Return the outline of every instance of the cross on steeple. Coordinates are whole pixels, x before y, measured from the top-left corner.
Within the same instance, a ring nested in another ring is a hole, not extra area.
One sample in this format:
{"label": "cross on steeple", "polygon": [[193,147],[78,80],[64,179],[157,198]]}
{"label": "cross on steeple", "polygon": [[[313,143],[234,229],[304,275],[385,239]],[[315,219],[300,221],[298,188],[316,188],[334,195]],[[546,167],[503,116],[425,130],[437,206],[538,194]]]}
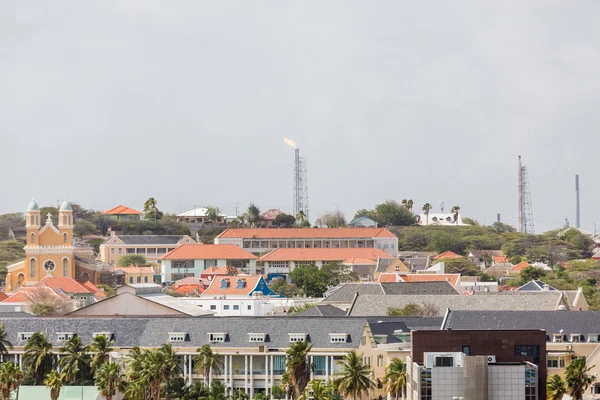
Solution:
{"label": "cross on steeple", "polygon": [[51,220],[52,215],[53,214],[49,213],[47,215],[47,221],[45,222],[50,223],[52,223],[52,218]]}

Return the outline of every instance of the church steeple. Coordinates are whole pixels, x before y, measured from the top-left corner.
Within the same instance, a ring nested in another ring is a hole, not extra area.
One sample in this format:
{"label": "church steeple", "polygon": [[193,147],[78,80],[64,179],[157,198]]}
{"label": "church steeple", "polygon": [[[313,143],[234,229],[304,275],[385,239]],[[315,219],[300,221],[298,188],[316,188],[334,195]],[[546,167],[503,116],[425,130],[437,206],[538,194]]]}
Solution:
{"label": "church steeple", "polygon": [[73,229],[73,217],[72,213],[73,211],[71,206],[69,202],[65,199],[61,205],[59,209],[58,228],[60,229],[69,228]]}
{"label": "church steeple", "polygon": [[29,229],[35,229],[39,230],[41,225],[41,221],[40,210],[38,204],[32,199],[28,206],[26,213],[26,227],[29,231]]}

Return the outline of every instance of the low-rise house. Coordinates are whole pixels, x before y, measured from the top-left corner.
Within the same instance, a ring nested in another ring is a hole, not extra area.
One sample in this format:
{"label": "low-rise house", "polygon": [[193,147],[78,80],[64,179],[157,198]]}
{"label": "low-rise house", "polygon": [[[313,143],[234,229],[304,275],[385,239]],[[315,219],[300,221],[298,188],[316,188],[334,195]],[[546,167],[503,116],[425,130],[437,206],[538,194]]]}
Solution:
{"label": "low-rise house", "polygon": [[507,271],[507,274],[511,276],[516,276],[520,274],[525,268],[531,267],[531,265],[524,261],[522,261],[515,265]]}
{"label": "low-rise house", "polygon": [[260,260],[264,267],[263,274],[280,276],[289,274],[292,270],[298,266],[315,265],[318,267],[333,263],[346,263],[350,269],[358,273],[365,280],[373,279],[376,264],[379,259],[394,259],[392,255],[388,254],[381,250],[373,248],[279,248],[261,257]]}
{"label": "low-rise house", "polygon": [[100,260],[105,263],[116,265],[122,256],[136,254],[144,256],[148,262],[157,262],[167,253],[184,244],[190,244],[197,243],[190,236],[186,235],[112,235],[103,242],[99,247],[99,252]]}
{"label": "low-rise house", "polygon": [[101,215],[107,218],[124,221],[129,221],[140,220],[141,216],[142,216],[142,212],[122,205],[117,206],[112,208],[101,213]]}
{"label": "low-rise house", "polygon": [[75,309],[78,305],[76,300],[72,299],[66,295],[45,286],[40,287],[26,286],[22,286],[8,294],[6,298],[0,302],[0,312],[29,312],[30,307],[35,303],[41,300],[50,300],[62,305],[63,307],[63,311],[69,311]]}
{"label": "low-rise house", "polygon": [[230,244],[187,244],[179,247],[166,254],[161,258],[162,280],[164,282],[173,281],[187,277],[191,277],[202,278],[201,274],[207,269],[213,267],[221,268],[228,266],[236,268],[239,272],[252,274],[256,273],[256,262],[259,258],[251,253],[237,246]]}
{"label": "low-rise house", "polygon": [[[550,298],[558,298],[557,309],[563,310],[584,311],[589,310],[589,306],[586,300],[581,287],[576,290],[570,290],[560,291],[550,287],[543,289],[519,290],[503,290],[496,293],[492,293],[478,292],[473,294],[480,295],[486,295],[488,294],[504,296],[535,295],[540,296],[550,296]],[[528,286],[533,283],[531,282],[523,286]]]}
{"label": "low-rise house", "polygon": [[378,225],[376,221],[369,217],[365,216],[361,216],[352,221],[347,225],[350,227],[361,227],[376,228]]}
{"label": "low-rise house", "polygon": [[403,251],[399,251],[398,254],[398,258],[413,271],[419,271],[424,270],[428,268],[433,257],[436,255],[435,252],[425,252]]}
{"label": "low-rise house", "polygon": [[433,257],[433,261],[436,261],[446,259],[458,259],[463,258],[463,257],[453,252],[448,250]]}
{"label": "low-rise house", "polygon": [[509,263],[497,263],[488,268],[484,271],[486,275],[492,276],[498,278],[502,277],[506,277],[509,275],[509,271],[513,268],[513,265]]}
{"label": "low-rise house", "polygon": [[376,248],[394,256],[398,253],[398,238],[391,232],[384,228],[281,228],[277,229],[259,228],[228,228],[214,239],[215,244],[234,244],[250,252],[262,255],[275,249],[288,248]]}
{"label": "low-rise house", "polygon": [[419,214],[417,218],[417,224],[426,226],[429,225],[455,226],[468,226],[468,224],[464,223],[460,214],[459,213],[456,221],[453,213],[431,213],[427,214]]}
{"label": "low-rise house", "polygon": [[34,287],[47,287],[62,295],[64,295],[76,301],[78,307],[82,307],[97,301],[104,299],[106,295],[92,283],[88,281],[82,284],[69,277],[58,277],[48,276],[43,279],[34,285]]}
{"label": "low-rise house", "polygon": [[240,271],[236,268],[232,266],[226,265],[228,266],[218,267],[214,266],[206,269],[200,273],[200,278],[209,282],[210,283],[215,277],[224,276],[239,275]]}
{"label": "low-rise house", "polygon": [[202,295],[202,297],[215,298],[215,297],[232,298],[245,298],[254,296],[265,297],[271,296],[276,297],[280,297],[269,288],[264,278],[260,275],[242,275],[240,276],[232,276],[216,277]]}
{"label": "low-rise house", "polygon": [[304,317],[321,317],[326,316],[330,317],[337,316],[345,316],[346,312],[337,307],[327,304],[315,304],[315,305],[294,315]]}
{"label": "low-rise house", "polygon": [[214,221],[209,220],[207,216],[208,212],[207,208],[202,207],[200,208],[195,208],[179,214],[177,216],[177,220],[180,222],[203,225],[208,223],[220,225],[225,225],[227,217],[228,216],[220,212],[217,217]]}
{"label": "low-rise house", "polygon": [[296,306],[300,306],[307,303],[318,302],[319,299],[302,298],[266,297],[257,295],[251,296],[243,296],[234,295],[230,296],[216,296],[210,297],[206,296],[194,297],[181,297],[180,300],[212,312],[217,316],[232,317],[238,316],[251,317],[263,317],[275,315],[288,315],[289,310]]}
{"label": "low-rise house", "polygon": [[471,250],[467,255],[467,259],[471,262],[477,266],[482,270],[483,270],[491,266],[493,262],[495,257],[504,255],[501,250]]}
{"label": "low-rise house", "polygon": [[139,283],[153,283],[155,274],[154,268],[150,266],[143,266],[139,267],[133,266],[127,267],[115,267],[115,270],[123,273],[124,283],[130,284]]}
{"label": "low-rise house", "polygon": [[285,214],[284,212],[278,209],[269,209],[260,213],[259,216],[260,223],[264,226],[269,228],[272,227],[276,226],[276,222],[275,221],[277,216],[280,215]]}

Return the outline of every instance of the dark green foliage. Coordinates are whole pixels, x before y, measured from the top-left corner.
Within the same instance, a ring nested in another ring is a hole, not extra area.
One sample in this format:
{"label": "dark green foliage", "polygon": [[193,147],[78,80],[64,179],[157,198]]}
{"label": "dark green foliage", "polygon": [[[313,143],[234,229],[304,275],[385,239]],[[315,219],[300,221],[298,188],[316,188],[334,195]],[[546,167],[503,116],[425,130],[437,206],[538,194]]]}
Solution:
{"label": "dark green foliage", "polygon": [[477,276],[481,274],[481,272],[476,266],[465,258],[463,256],[462,258],[450,259],[440,259],[439,261],[445,263],[445,273],[458,273],[462,275],[471,276]]}
{"label": "dark green foliage", "polygon": [[14,240],[8,240],[0,242],[0,276],[4,277],[6,274],[6,266],[17,260],[21,259],[25,257],[25,252],[23,248],[24,244],[22,242]]}
{"label": "dark green foliage", "polygon": [[10,239],[9,234],[9,230],[13,228],[21,227],[25,226],[25,220],[22,213],[12,213],[0,215],[0,241]]}
{"label": "dark green foliage", "polygon": [[98,230],[96,224],[84,219],[80,219],[75,222],[74,231],[73,231],[76,236],[81,237],[88,235],[98,234]]}
{"label": "dark green foliage", "polygon": [[305,296],[312,297],[321,297],[329,286],[335,286],[343,282],[352,282],[358,280],[358,276],[355,272],[349,271],[347,267],[337,263],[332,263],[319,268],[313,265],[307,266],[297,266],[289,275],[291,280],[302,292]]}
{"label": "dark green foliage", "polygon": [[214,238],[224,231],[227,228],[223,227],[212,227],[202,226],[197,232],[201,243],[210,244],[214,243]]}
{"label": "dark green foliage", "polygon": [[285,279],[281,278],[276,278],[271,281],[269,288],[276,293],[285,297],[297,297],[300,293],[300,289],[294,284],[288,283]]}
{"label": "dark green foliage", "polygon": [[293,215],[285,214],[280,214],[275,217],[275,218],[274,222],[277,227],[286,228],[288,228],[293,227],[296,221],[295,217]]}

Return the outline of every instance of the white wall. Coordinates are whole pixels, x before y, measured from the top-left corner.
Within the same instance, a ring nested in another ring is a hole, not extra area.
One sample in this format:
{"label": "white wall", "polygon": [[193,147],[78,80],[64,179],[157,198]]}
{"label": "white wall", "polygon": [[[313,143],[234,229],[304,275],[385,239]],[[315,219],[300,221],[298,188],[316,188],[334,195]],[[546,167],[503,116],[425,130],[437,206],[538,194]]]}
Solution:
{"label": "white wall", "polygon": [[[205,310],[216,312],[216,316],[267,316],[275,307],[292,306],[296,303],[294,299],[287,299],[253,298],[249,297],[243,298],[231,298],[219,299],[187,297],[177,299],[202,307]],[[236,311],[235,306],[239,307]],[[225,307],[228,306],[228,311]]]}

